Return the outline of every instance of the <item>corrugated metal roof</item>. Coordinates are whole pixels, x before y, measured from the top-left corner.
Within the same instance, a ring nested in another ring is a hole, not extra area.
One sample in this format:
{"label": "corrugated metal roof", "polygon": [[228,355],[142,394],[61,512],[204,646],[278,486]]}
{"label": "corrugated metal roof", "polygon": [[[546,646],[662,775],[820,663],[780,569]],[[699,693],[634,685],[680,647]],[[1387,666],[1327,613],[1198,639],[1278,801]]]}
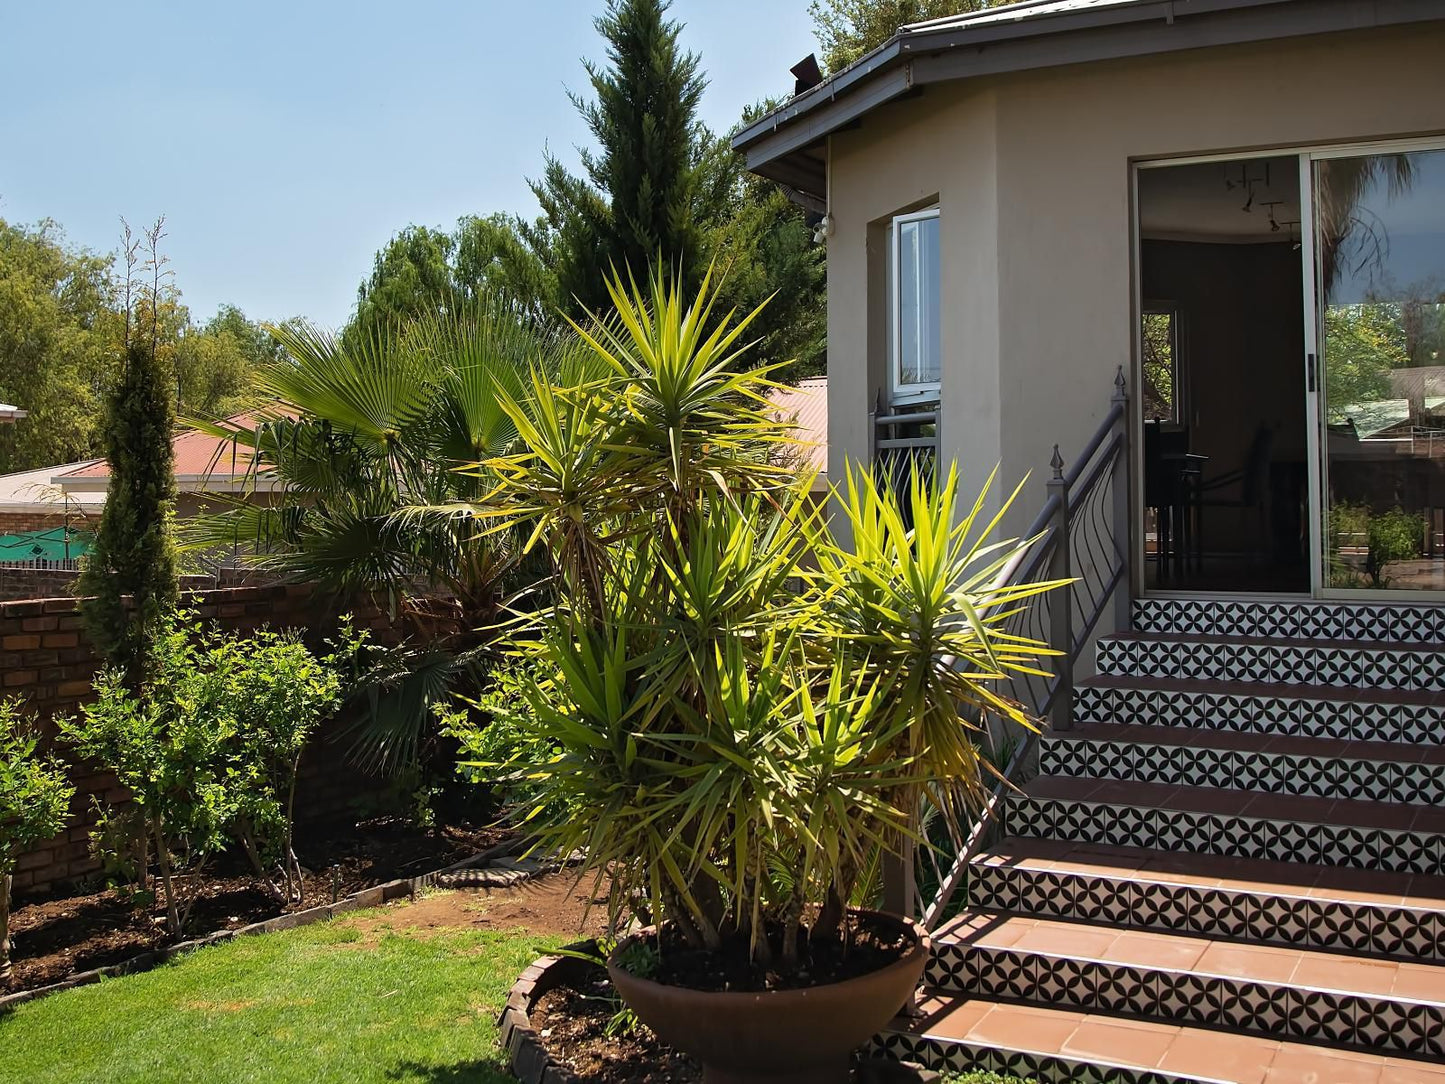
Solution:
{"label": "corrugated metal roof", "polygon": [[[96,460],[86,460],[73,463],[45,467],[0,476],[0,511],[13,512],[39,512],[60,511],[65,508],[65,494],[51,482],[56,475],[92,465]],[[78,505],[83,509],[98,509],[103,505],[105,494],[101,492],[69,494],[69,504],[72,509]]]}
{"label": "corrugated metal roof", "polygon": [[1027,0],[1023,2],[956,15],[903,26],[900,31],[908,33],[949,30],[978,25],[1016,23],[1031,19],[1073,13],[1086,10],[1124,7],[1153,2],[1155,0]]}

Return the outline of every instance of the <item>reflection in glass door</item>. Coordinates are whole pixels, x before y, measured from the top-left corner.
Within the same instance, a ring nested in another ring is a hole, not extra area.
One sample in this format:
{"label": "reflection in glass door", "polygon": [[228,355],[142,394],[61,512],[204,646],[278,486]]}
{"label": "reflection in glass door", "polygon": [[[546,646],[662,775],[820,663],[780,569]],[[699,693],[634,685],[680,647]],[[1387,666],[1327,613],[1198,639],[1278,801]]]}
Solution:
{"label": "reflection in glass door", "polygon": [[1314,235],[1324,504],[1322,585],[1328,589],[1445,591],[1445,149],[1320,158],[1313,161]]}

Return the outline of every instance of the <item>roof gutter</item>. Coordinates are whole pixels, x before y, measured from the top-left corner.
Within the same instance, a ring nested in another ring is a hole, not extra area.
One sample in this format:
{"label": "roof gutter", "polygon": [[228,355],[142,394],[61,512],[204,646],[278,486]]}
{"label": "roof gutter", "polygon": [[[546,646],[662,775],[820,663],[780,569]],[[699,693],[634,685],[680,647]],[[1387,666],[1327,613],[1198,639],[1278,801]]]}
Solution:
{"label": "roof gutter", "polygon": [[886,43],[846,69],[738,132],[731,146],[746,155],[747,168],[820,198],[822,173],[798,154],[874,109],[928,83],[1094,61],[1329,32],[1367,29],[1442,18],[1437,0],[1165,0],[1029,15],[1022,4],[1019,19],[973,21],[941,20],[902,29]]}

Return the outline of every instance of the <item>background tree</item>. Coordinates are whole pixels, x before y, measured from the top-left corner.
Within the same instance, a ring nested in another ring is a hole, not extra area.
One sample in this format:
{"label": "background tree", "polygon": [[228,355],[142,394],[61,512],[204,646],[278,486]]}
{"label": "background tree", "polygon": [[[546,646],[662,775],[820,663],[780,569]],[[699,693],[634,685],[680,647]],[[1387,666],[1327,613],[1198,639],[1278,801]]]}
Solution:
{"label": "background tree", "polygon": [[887,41],[903,25],[995,7],[1015,0],[812,0],[808,10],[815,23],[815,33],[823,50],[822,65],[827,72],[837,72]]}
{"label": "background tree", "polygon": [[138,242],[133,243],[127,227],[126,324],[124,361],[119,378],[110,393],[106,418],[106,450],[111,470],[107,497],[87,564],[79,582],[82,616],[91,639],[105,660],[122,671],[133,688],[143,685],[146,659],[162,622],[178,599],[176,556],[171,530],[175,485],[171,444],[175,420],[171,373],[159,353],[159,324],[155,312],[164,273],[164,258],[159,254],[162,220],[145,233],[146,258],[140,269],[150,274],[150,282],[132,297],[132,271],[138,258]]}
{"label": "background tree", "polygon": [[72,461],[90,456],[100,440],[104,390],[114,366],[114,344],[121,321],[115,306],[111,259],[68,246],[59,225],[49,219],[29,228],[0,220],[0,400],[28,409],[30,417],[17,424],[0,427],[0,473]]}
{"label": "background tree", "polygon": [[685,283],[695,283],[708,258],[705,233],[721,214],[724,186],[708,183],[717,163],[717,143],[697,120],[697,109],[706,84],[696,55],[682,51],[679,43],[680,23],[666,19],[668,0],[610,0],[607,11],[594,22],[607,43],[607,64],[585,63],[594,98],[571,97],[597,143],[596,149],[582,151],[583,176],[573,175],[550,154],[543,175],[531,185],[544,211],[544,224],[528,231],[534,250],[551,254],[562,304],[574,311],[599,312],[611,305],[605,284],[612,267],[645,277],[649,266],[658,259]]}

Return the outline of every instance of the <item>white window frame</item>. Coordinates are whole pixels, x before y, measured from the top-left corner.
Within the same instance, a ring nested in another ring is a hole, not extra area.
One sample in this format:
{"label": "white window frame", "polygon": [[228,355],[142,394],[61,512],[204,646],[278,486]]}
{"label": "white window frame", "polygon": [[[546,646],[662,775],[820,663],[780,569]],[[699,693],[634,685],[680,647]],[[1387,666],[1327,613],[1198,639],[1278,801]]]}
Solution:
{"label": "white window frame", "polygon": [[[936,206],[924,210],[893,216],[889,230],[889,377],[891,398],[893,402],[938,398],[941,380],[904,383],[902,379],[902,354],[901,278],[899,271],[901,263],[901,225],[911,222],[940,218],[940,208]],[[942,315],[942,295],[940,289],[939,302],[939,320]],[[942,357],[939,358],[941,378]]]}

